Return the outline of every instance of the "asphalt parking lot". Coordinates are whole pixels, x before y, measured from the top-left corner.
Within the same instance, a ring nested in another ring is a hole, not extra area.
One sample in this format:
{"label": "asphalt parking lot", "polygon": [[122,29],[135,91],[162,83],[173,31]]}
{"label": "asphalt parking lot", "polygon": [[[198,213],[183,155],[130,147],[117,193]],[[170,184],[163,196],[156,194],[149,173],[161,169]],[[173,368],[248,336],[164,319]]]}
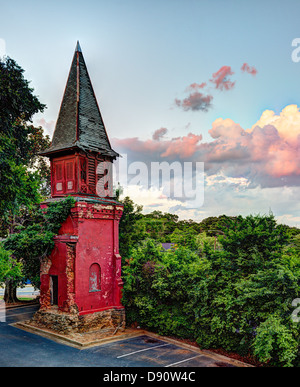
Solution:
{"label": "asphalt parking lot", "polygon": [[133,337],[84,349],[78,349],[17,328],[10,324],[28,319],[38,309],[37,305],[6,309],[0,306],[0,367],[170,367],[234,367],[233,363],[223,358],[218,358],[202,353],[196,349],[187,348],[168,341],[143,334],[141,336]]}

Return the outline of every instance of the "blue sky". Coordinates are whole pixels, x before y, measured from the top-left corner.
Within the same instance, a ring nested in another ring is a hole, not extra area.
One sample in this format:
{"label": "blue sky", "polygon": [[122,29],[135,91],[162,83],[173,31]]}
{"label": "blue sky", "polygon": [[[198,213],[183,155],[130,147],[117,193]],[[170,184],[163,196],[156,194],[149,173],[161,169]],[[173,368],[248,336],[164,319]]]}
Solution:
{"label": "blue sky", "polygon": [[[287,105],[300,105],[300,64],[292,61],[292,41],[300,36],[300,2],[295,0],[280,1],[210,0],[88,0],[84,2],[75,0],[46,1],[30,0],[1,1],[0,39],[5,41],[6,53],[21,65],[40,99],[48,108],[44,114],[35,117],[35,123],[41,123],[52,135],[77,39],[80,42],[108,133],[123,148],[116,151],[131,152],[132,158],[137,157],[133,146],[128,147],[131,138],[139,137],[142,147],[159,128],[167,128],[167,139],[187,136],[191,133],[202,137],[201,143],[213,143],[216,153],[226,139],[214,123],[219,119],[231,119],[225,126],[231,135],[233,126],[239,125],[245,131],[258,122],[265,111],[270,109],[278,118]],[[183,208],[181,204],[160,198],[143,191],[133,198],[145,205],[145,209],[178,210],[181,216],[200,219],[210,215],[267,212],[271,209],[281,222],[300,226],[299,187],[298,164],[280,171],[278,159],[271,172],[270,158],[256,170],[253,162],[250,173],[244,169],[236,173],[240,166],[238,161],[230,160],[223,155],[223,167],[208,169],[205,205],[193,210]],[[192,93],[186,89],[192,83],[207,83],[206,89],[197,91],[213,97],[211,105],[207,110],[185,110],[176,104],[175,99],[182,101]],[[235,84],[230,90],[217,89],[209,79],[224,66],[230,67],[232,74],[229,79]],[[289,113],[284,120],[294,122],[293,130],[297,131],[298,119],[297,112]],[[255,76],[240,70],[244,62],[258,70]],[[196,148],[192,159],[209,163],[211,156],[201,159],[201,149]],[[282,120],[280,128],[282,141],[286,140]],[[232,141],[226,140],[226,149],[233,149]],[[254,148],[252,139],[243,149]],[[291,146],[298,151],[294,138]],[[286,164],[287,149],[282,157]],[[209,132],[214,128],[215,135],[214,139]]]}

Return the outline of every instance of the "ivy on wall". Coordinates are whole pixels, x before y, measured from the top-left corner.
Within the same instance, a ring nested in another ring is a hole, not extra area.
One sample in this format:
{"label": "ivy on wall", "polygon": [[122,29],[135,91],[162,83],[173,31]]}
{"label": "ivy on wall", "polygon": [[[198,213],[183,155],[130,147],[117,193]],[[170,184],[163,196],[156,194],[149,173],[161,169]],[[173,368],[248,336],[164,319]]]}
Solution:
{"label": "ivy on wall", "polygon": [[45,257],[49,256],[54,246],[54,236],[58,234],[59,229],[68,216],[72,207],[75,205],[75,200],[72,196],[65,199],[48,203],[47,209],[42,209],[38,206],[32,213],[27,225],[21,226],[17,232],[11,235],[4,241],[3,245],[6,250],[10,251],[13,258],[18,262],[22,263],[22,274],[24,278],[29,279],[34,286],[38,288],[40,284],[40,280],[39,273],[41,260]]}

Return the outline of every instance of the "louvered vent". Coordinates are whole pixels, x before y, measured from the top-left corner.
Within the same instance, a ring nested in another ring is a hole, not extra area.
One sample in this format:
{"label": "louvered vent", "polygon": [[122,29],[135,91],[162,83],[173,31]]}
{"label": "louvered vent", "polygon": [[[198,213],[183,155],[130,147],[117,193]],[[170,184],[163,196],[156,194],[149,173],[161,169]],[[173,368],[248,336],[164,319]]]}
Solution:
{"label": "louvered vent", "polygon": [[88,184],[91,185],[95,186],[96,185],[96,181],[95,164],[95,159],[89,158],[88,161]]}

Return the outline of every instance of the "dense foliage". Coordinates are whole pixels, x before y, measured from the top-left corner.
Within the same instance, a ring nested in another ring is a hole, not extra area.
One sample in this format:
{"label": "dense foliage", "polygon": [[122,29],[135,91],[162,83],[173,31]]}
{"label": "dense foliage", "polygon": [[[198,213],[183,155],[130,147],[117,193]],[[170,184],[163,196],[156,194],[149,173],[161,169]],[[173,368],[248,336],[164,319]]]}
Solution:
{"label": "dense foliage", "polygon": [[[34,94],[29,81],[24,78],[24,71],[12,58],[6,57],[0,60],[0,238],[6,238],[17,231],[19,227],[26,224],[29,215],[40,201],[49,193],[50,179],[50,168],[46,161],[38,153],[48,147],[50,142],[49,136],[45,136],[42,127],[35,127],[31,124],[33,115],[43,111],[45,107]],[[7,274],[5,284],[5,293],[4,298],[6,302],[16,302],[15,276]]]}
{"label": "dense foliage", "polygon": [[[230,217],[223,216],[214,219],[204,231],[202,224],[198,224],[202,232],[197,233],[194,225],[180,229],[176,222],[165,237],[175,244],[166,252],[162,247],[161,227],[156,240],[151,230],[146,236],[141,234],[140,243],[131,247],[123,268],[124,286],[123,302],[126,307],[128,321],[156,331],[161,334],[169,335],[196,340],[201,348],[220,348],[238,353],[243,356],[252,356],[265,364],[284,366],[300,365],[299,351],[300,335],[300,324],[291,319],[292,312],[296,309],[292,305],[293,300],[300,296],[300,263],[299,230],[277,224],[272,214],[264,216]],[[143,218],[138,220],[135,229],[142,229]],[[145,221],[145,225],[149,223],[150,214]],[[151,221],[157,220],[157,213]]]}
{"label": "dense foliage", "polygon": [[2,244],[0,244],[0,286],[2,286],[6,280],[8,278],[13,279],[17,279],[22,277],[22,264],[13,258],[12,259],[11,252],[6,250],[5,250]]}
{"label": "dense foliage", "polygon": [[39,198],[39,187],[41,183],[41,178],[40,174],[33,170],[33,166],[37,163],[45,173],[45,163],[38,157],[37,153],[49,145],[49,138],[44,135],[41,127],[36,128],[28,123],[32,120],[33,114],[44,111],[45,105],[41,104],[36,96],[33,95],[33,89],[29,86],[29,82],[24,77],[24,70],[12,59],[8,57],[0,61],[0,211],[2,222],[5,217],[12,216],[18,209],[20,205],[26,205],[37,202]]}
{"label": "dense foliage", "polygon": [[62,223],[65,221],[75,203],[74,197],[68,197],[64,199],[50,203],[49,202],[46,211],[38,207],[31,214],[26,225],[19,227],[18,232],[10,235],[3,243],[4,247],[17,261],[22,263],[22,277],[30,281],[35,287],[39,288],[40,284],[40,276],[39,276],[41,260],[49,255],[54,247],[54,242],[53,237],[57,235]]}

